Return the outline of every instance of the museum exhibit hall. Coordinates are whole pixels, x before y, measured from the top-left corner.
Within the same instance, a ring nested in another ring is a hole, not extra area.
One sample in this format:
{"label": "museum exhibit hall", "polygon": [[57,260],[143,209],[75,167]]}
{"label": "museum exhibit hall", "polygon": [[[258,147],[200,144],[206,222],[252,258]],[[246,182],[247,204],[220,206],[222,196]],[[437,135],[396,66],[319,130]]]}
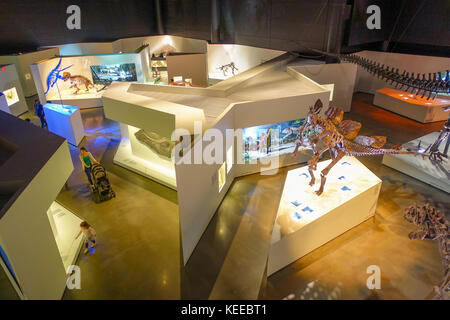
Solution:
{"label": "museum exhibit hall", "polygon": [[[168,311],[168,318],[278,318],[283,311],[291,313],[313,302],[347,301],[450,300],[450,195],[450,9],[448,1],[368,0],[197,0],[99,1],[39,0],[2,0],[0,14],[0,300],[127,300],[141,300]],[[156,303],[165,299],[172,304]]]}

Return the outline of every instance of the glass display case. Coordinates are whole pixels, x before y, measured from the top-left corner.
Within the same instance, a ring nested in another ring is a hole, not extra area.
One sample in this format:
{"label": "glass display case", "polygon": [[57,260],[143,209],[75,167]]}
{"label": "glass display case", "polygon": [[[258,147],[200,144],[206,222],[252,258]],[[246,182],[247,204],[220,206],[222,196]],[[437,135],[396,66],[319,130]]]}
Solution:
{"label": "glass display case", "polygon": [[4,96],[5,95],[8,106],[10,106],[20,101],[19,100],[19,99],[17,91],[15,87],[14,87],[7,90],[3,91]]}
{"label": "glass display case", "polygon": [[75,261],[82,244],[83,238],[82,236],[75,238],[80,230],[80,224],[82,220],[57,202],[53,202],[47,212],[52,231],[66,271]]}

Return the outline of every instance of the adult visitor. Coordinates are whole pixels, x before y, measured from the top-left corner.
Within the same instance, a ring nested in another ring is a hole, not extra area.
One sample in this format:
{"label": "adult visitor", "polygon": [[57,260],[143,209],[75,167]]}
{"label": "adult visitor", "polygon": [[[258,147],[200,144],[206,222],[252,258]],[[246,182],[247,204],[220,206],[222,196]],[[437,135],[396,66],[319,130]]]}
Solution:
{"label": "adult visitor", "polygon": [[91,175],[91,171],[92,165],[97,164],[98,164],[98,162],[86,148],[82,147],[80,149],[80,153],[79,157],[86,175],[91,186],[93,186],[92,178]]}

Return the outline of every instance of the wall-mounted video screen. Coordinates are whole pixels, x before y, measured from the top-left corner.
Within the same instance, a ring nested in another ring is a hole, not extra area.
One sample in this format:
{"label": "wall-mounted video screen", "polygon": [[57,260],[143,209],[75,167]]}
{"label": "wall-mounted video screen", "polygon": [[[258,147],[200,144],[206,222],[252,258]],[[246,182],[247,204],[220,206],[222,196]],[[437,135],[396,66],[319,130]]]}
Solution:
{"label": "wall-mounted video screen", "polygon": [[245,128],[243,130],[244,147],[243,156],[244,161],[255,160],[264,157],[280,155],[293,152],[295,148],[296,144],[295,142],[298,136],[299,128],[303,123],[305,119],[299,119],[275,124],[270,124]]}
{"label": "wall-mounted video screen", "polygon": [[134,63],[128,63],[124,64],[114,64],[104,65],[90,66],[91,71],[94,84],[102,84],[109,83],[113,81],[137,81],[136,67]]}

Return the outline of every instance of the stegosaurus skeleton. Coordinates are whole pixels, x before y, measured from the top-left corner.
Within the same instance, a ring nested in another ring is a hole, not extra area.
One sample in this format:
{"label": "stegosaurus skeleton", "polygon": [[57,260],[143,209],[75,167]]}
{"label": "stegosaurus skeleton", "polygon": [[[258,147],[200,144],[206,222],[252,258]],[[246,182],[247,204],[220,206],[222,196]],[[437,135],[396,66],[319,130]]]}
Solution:
{"label": "stegosaurus skeleton", "polygon": [[[304,145],[304,141],[307,141],[313,152],[313,156],[308,162],[308,169],[311,176],[310,186],[314,186],[315,178],[313,171],[317,169],[317,163],[324,152],[329,151],[331,159],[331,163],[326,168],[321,171],[321,183],[320,188],[316,192],[317,196],[323,193],[327,175],[332,168],[346,155],[353,156],[396,154],[403,154],[414,153],[410,151],[399,151],[400,146],[397,146],[392,149],[381,149],[385,142],[385,137],[370,137],[356,136],[361,126],[358,122],[347,120],[342,121],[343,115],[343,110],[335,107],[331,107],[325,112],[326,118],[319,115],[323,105],[319,98],[310,110],[304,122],[299,130],[299,135],[296,148],[293,153],[296,154],[300,146]],[[365,145],[348,140],[353,138],[358,141],[366,141]],[[317,147],[320,141],[325,145],[320,148]],[[366,139],[355,139],[358,137]]]}
{"label": "stegosaurus skeleton", "polygon": [[410,233],[409,236],[410,240],[417,239],[425,240],[423,239],[438,240],[439,242],[439,246],[444,268],[444,277],[440,286],[434,288],[436,293],[434,299],[450,300],[450,240],[449,223],[444,214],[427,203],[424,205],[419,205],[415,204],[406,208],[404,212],[404,218],[418,227],[418,230]]}

